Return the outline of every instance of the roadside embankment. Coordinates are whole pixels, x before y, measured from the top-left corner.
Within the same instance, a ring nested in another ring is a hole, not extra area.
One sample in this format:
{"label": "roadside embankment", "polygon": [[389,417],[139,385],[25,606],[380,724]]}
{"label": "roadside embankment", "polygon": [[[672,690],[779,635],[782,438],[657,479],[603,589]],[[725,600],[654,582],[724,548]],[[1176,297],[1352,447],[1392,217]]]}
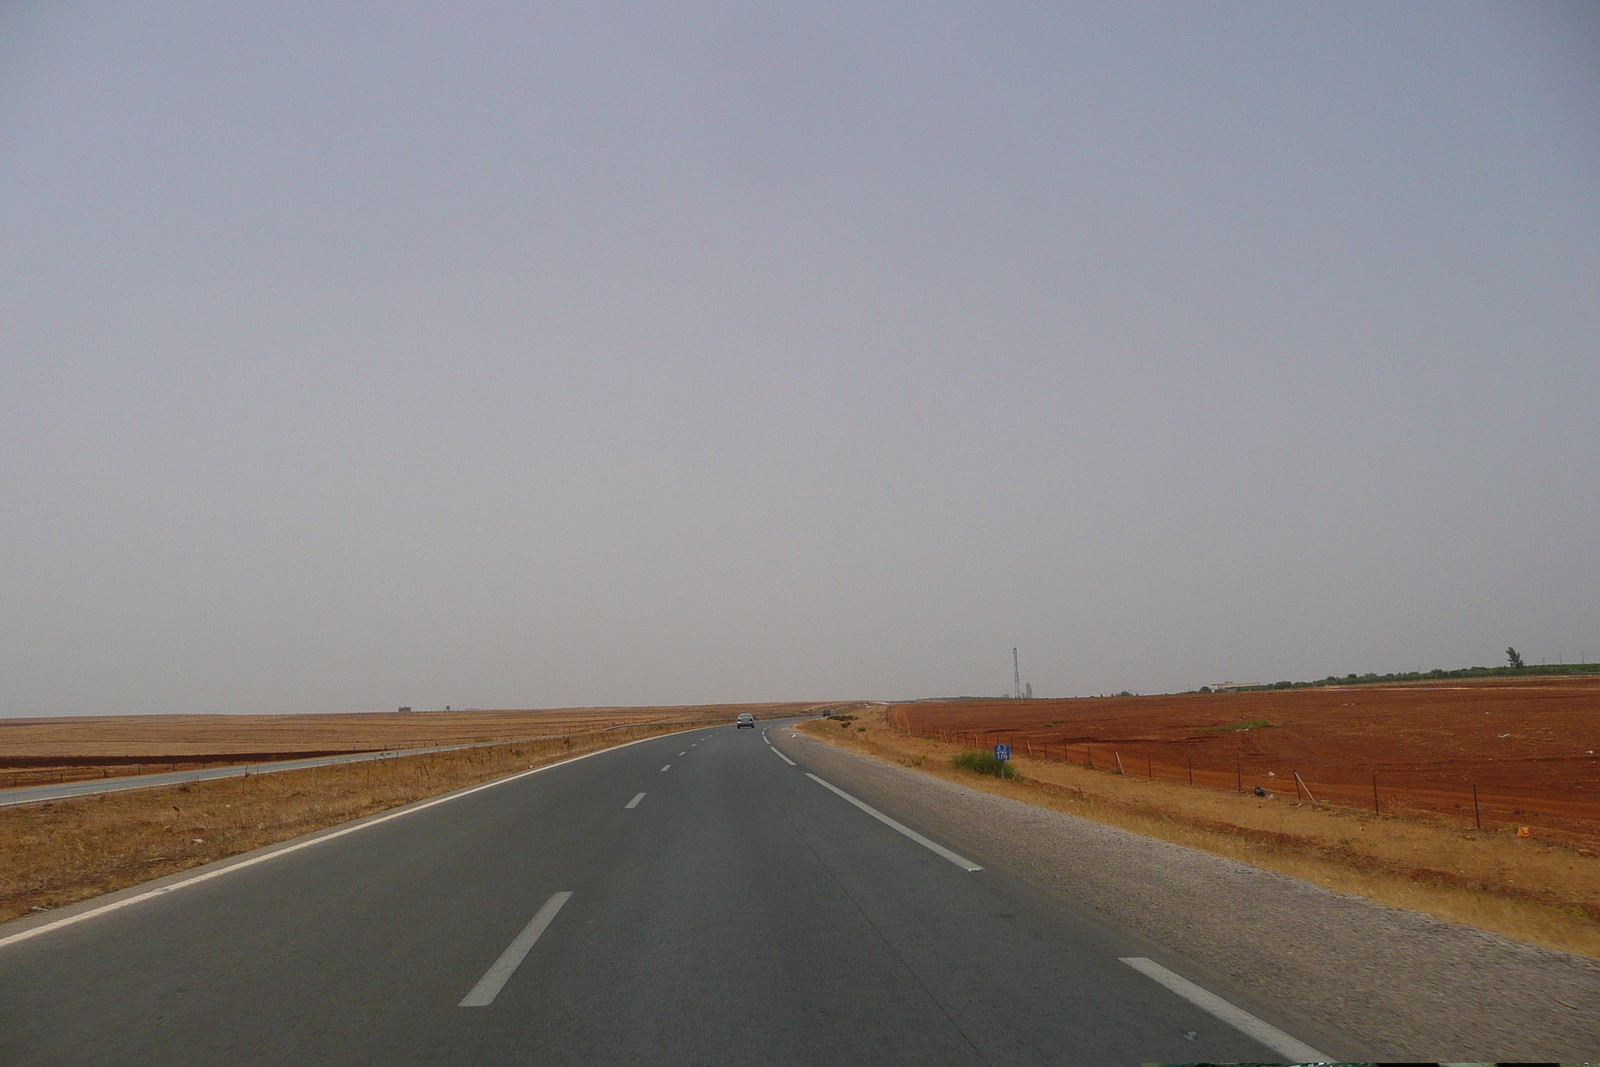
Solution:
{"label": "roadside embankment", "polygon": [[804,713],[811,704],[774,704],[376,712],[328,714],[237,715],[233,714],[75,716],[0,719],[0,789],[6,789],[151,774],[190,772],[209,768],[407,749],[437,748],[585,734],[607,728],[690,721],[731,721],[738,712],[749,711],[761,718]]}
{"label": "roadside embankment", "polygon": [[1322,808],[1295,800],[1293,792],[1259,798],[1052,761],[1013,759],[1018,778],[1003,780],[954,767],[950,760],[966,748],[893,730],[881,707],[850,721],[814,720],[800,726],[802,732],[842,747],[1001,796],[1195,848],[1319,885],[1536,944],[1600,959],[1600,860],[1591,849],[1536,837],[1518,838],[1513,830],[1479,831],[1420,815],[1380,816],[1347,807]]}
{"label": "roadside embankment", "polygon": [[405,804],[572,756],[687,728],[679,723],[656,723],[578,733],[562,737],[453,751],[80,797],[0,809],[0,922],[94,897]]}
{"label": "roadside embankment", "polygon": [[[1116,933],[1108,950],[1156,957],[1191,980],[1321,1048],[1374,1061],[1592,1061],[1600,1022],[1600,964],[1585,956],[1556,951],[1383,904],[1265,869],[1272,860],[1296,858],[1245,832],[1241,816],[1238,835],[1189,824],[1130,792],[1132,781],[1089,782],[1082,792],[1036,780],[1002,780],[952,769],[946,752],[900,747],[894,735],[868,715],[841,727],[823,720],[772,733],[774,743],[810,770],[991,869],[1033,886],[1069,913],[1097,917]],[[1237,847],[1244,862],[1217,853]],[[1177,845],[1161,836],[1190,838]]]}

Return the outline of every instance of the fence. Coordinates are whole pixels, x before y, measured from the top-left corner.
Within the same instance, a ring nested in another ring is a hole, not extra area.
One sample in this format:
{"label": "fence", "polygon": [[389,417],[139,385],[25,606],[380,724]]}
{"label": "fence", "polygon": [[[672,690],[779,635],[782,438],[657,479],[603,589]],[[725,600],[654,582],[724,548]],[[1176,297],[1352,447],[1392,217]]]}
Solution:
{"label": "fence", "polygon": [[1435,767],[1396,765],[1380,767],[1310,761],[1299,767],[1286,758],[1247,755],[1225,761],[1183,752],[1184,743],[1139,741],[1075,742],[1058,740],[1009,729],[967,730],[912,725],[902,711],[889,720],[896,731],[982,750],[1002,741],[1011,745],[1012,756],[1077,765],[1085,769],[1248,794],[1259,788],[1266,794],[1316,806],[1364,809],[1378,815],[1432,815],[1471,829],[1493,830],[1537,823],[1546,828],[1591,839],[1600,833],[1600,791],[1580,781],[1567,794],[1536,792],[1470,781],[1470,772],[1441,764]]}

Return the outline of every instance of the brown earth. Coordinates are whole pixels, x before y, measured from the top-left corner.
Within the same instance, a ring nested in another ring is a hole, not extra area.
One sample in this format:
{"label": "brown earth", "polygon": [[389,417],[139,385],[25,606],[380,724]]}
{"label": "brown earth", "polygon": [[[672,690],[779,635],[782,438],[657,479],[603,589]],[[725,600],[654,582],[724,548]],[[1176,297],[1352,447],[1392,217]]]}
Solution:
{"label": "brown earth", "polygon": [[1019,755],[1123,770],[1127,774],[1188,783],[1233,791],[1297,795],[1296,771],[1317,802],[1373,809],[1375,780],[1381,812],[1437,815],[1460,825],[1489,828],[1526,825],[1542,835],[1589,845],[1600,841],[1600,676],[1568,676],[1138,697],[920,702],[890,706],[890,722],[916,735],[981,747],[1008,740]]}
{"label": "brown earth", "polygon": [[754,710],[759,718],[794,713],[813,705],[801,704],[507,710],[434,712],[268,715],[175,715],[0,719],[0,788],[302,758],[349,753],[558,736],[649,722],[719,718],[732,719],[740,710]]}
{"label": "brown earth", "polygon": [[1187,780],[1115,773],[1097,753],[1095,770],[1074,762],[1020,756],[1012,762],[1019,776],[1001,779],[953,765],[952,759],[973,745],[911,734],[884,714],[905,708],[898,705],[859,714],[838,723],[814,719],[796,729],[860,753],[1033,805],[1048,808],[1227,857],[1333,889],[1538,944],[1600,959],[1600,862],[1595,849],[1536,830],[1530,838],[1518,838],[1515,827],[1479,831],[1455,818],[1419,812],[1373,814],[1371,807],[1318,806],[1275,791],[1263,797],[1187,784]]}
{"label": "brown earth", "polygon": [[726,722],[745,710],[762,719],[806,710],[817,705],[729,705],[697,707],[524,712],[466,712],[430,717],[421,715],[240,717],[155,717],[30,723],[10,752],[19,759],[29,746],[98,750],[100,756],[124,752],[144,758],[171,749],[241,751],[267,745],[274,751],[305,756],[312,746],[369,749],[486,740],[485,734],[546,736],[446,752],[83,796],[0,808],[0,922],[94,897],[428,797],[576,755],[647,737],[691,728],[687,722]]}

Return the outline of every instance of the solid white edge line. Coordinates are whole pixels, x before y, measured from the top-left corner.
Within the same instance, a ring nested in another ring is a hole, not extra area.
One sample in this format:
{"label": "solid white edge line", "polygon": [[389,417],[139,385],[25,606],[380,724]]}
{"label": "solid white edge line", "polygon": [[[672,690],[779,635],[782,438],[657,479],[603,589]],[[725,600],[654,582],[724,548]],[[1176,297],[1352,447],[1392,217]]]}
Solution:
{"label": "solid white edge line", "polygon": [[969,872],[980,872],[983,868],[958,854],[932,841],[810,772],[806,772],[806,776],[886,825]]}
{"label": "solid white edge line", "polygon": [[643,792],[639,792],[625,805],[625,809],[634,809],[642,800],[647,795]]}
{"label": "solid white edge line", "polygon": [[797,764],[783,753],[774,747],[770,749],[781,759],[791,766],[796,766]]}
{"label": "solid white edge line", "polygon": [[563,906],[574,895],[569,891],[562,891],[555,894],[544,904],[512,943],[507,948],[460,1003],[458,1007],[483,1007],[492,1004],[497,995]]}
{"label": "solid white edge line", "polygon": [[1334,1058],[1320,1052],[1147,958],[1131,957],[1119,960],[1155,981],[1179,996],[1293,1062],[1300,1063],[1333,1063]]}
{"label": "solid white edge line", "polygon": [[365,829],[486,790],[595,756],[659,738],[642,738],[637,740],[583,754],[410,805],[383,815],[346,826],[178,881],[0,938],[0,948],[58,929],[149,900],[176,890],[197,884]]}

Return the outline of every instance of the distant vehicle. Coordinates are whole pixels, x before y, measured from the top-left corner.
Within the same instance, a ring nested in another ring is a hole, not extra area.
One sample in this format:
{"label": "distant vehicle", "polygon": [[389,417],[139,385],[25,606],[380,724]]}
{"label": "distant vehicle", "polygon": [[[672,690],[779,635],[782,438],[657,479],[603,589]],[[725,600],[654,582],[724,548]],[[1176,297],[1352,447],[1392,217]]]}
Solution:
{"label": "distant vehicle", "polygon": [[824,708],[821,713],[823,718],[832,718],[832,708]]}
{"label": "distant vehicle", "polygon": [[756,725],[753,714],[748,712],[739,714],[736,720],[736,728],[740,728],[749,727],[754,729]]}

